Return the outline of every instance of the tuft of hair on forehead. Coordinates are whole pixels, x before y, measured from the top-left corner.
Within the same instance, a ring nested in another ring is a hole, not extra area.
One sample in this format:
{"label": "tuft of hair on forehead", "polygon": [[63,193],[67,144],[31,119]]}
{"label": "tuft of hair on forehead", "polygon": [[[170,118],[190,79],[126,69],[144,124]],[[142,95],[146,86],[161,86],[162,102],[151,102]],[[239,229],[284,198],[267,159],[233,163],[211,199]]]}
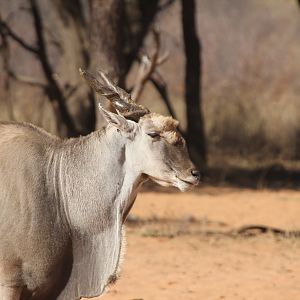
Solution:
{"label": "tuft of hair on forehead", "polygon": [[157,113],[151,113],[144,116],[140,120],[142,124],[145,124],[147,129],[155,131],[160,132],[160,135],[166,139],[170,144],[175,144],[184,145],[184,140],[181,135],[178,131],[177,128],[179,124],[179,122],[171,117],[169,116],[164,116]]}
{"label": "tuft of hair on forehead", "polygon": [[149,127],[151,126],[154,129],[161,132],[168,131],[176,131],[179,124],[179,122],[171,117],[169,116],[164,116],[157,113],[151,113],[142,117],[141,120],[142,122],[145,121],[148,123]]}

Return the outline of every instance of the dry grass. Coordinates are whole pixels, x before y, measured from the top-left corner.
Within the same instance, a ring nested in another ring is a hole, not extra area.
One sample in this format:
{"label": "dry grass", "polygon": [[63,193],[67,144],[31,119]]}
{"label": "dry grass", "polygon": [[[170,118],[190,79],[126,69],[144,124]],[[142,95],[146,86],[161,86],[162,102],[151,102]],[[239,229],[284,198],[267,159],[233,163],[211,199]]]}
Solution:
{"label": "dry grass", "polygon": [[242,155],[257,154],[258,158],[263,157],[299,158],[299,146],[297,140],[299,136],[300,122],[300,103],[298,99],[300,85],[297,79],[300,75],[300,41],[298,33],[300,28],[300,18],[298,9],[294,1],[243,1],[243,6],[237,1],[224,1],[201,1],[199,17],[204,49],[204,111],[207,128],[207,134],[210,138],[210,147],[217,152],[229,152]]}

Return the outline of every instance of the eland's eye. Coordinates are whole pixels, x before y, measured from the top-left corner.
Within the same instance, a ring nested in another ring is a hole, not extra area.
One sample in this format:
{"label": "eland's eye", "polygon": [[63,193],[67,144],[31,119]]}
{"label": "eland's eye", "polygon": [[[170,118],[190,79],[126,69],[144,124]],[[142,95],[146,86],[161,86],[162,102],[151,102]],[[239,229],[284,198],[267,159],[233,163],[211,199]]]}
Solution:
{"label": "eland's eye", "polygon": [[156,138],[160,137],[160,134],[157,132],[148,132],[150,133],[146,133],[152,138]]}

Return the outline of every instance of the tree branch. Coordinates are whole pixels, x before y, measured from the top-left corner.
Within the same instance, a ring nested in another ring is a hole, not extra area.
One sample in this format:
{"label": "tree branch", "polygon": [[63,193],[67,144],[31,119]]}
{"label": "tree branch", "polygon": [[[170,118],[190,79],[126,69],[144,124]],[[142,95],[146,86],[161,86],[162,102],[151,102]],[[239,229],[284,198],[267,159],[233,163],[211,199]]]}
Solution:
{"label": "tree branch", "polygon": [[38,53],[39,49],[35,47],[30,45],[21,38],[8,26],[6,22],[2,21],[0,16],[0,30],[2,34],[8,36],[16,42],[22,47],[30,52],[35,54],[36,56]]}
{"label": "tree branch", "polygon": [[4,91],[6,95],[5,95],[3,100],[6,102],[10,119],[13,120],[15,119],[10,95],[10,82],[8,73],[9,69],[10,51],[10,49],[9,44],[7,39],[7,35],[4,35],[0,30],[0,35],[2,40],[2,44],[0,46],[0,54],[2,55],[3,59],[3,69],[5,74],[6,72],[6,75],[2,76]]}
{"label": "tree branch", "polygon": [[271,233],[275,235],[278,235],[286,237],[299,237],[300,235],[300,231],[296,231],[296,230],[289,231],[282,229],[264,225],[245,225],[231,231],[231,233],[232,233],[236,235],[254,236],[262,233],[266,234],[267,233]]}
{"label": "tree branch", "polygon": [[[127,74],[136,58],[140,49],[142,46],[145,38],[157,13],[158,5],[160,0],[149,0],[145,1],[130,1],[132,5],[137,7],[129,7],[127,11],[126,18],[127,32],[126,43],[129,50],[126,54],[125,74]],[[136,14],[137,10],[139,15],[136,19]],[[133,30],[130,28],[133,27]]]}
{"label": "tree branch", "polygon": [[[166,106],[171,116],[175,119],[177,119],[176,114],[171,104],[171,102],[169,96],[168,89],[167,85],[161,76],[158,72],[156,72],[151,76],[150,80],[153,85],[156,89],[160,95]],[[183,136],[185,135],[179,126],[178,130]]]}
{"label": "tree branch", "polygon": [[133,89],[131,94],[134,101],[138,101],[147,81],[149,80],[156,70],[157,67],[164,62],[165,62],[168,57],[168,53],[160,57],[159,58],[160,46],[160,35],[158,31],[154,30],[153,29],[154,47],[154,52],[152,56],[148,57],[145,53],[142,57],[140,61],[140,65],[134,88]]}
{"label": "tree branch", "polygon": [[33,78],[16,74],[11,70],[8,70],[8,75],[12,78],[21,83],[27,84],[33,86],[41,87],[42,88],[46,88],[47,85],[44,83],[37,80]]}
{"label": "tree branch", "polygon": [[156,89],[160,95],[166,106],[171,116],[175,119],[177,119],[175,112],[172,107],[171,102],[169,97],[168,88],[165,82],[160,75],[156,72],[155,72],[154,76],[151,76],[150,80],[153,85]]}
{"label": "tree branch", "polygon": [[166,2],[159,5],[157,11],[158,9],[158,13],[160,13],[168,8],[173,4],[175,3],[175,0],[167,0]]}
{"label": "tree branch", "polygon": [[66,100],[62,91],[54,77],[52,68],[48,58],[45,39],[44,36],[44,29],[38,5],[37,6],[36,0],[30,0],[31,10],[33,16],[35,32],[36,32],[38,47],[38,56],[43,70],[48,82],[49,86],[49,95],[51,102],[56,101],[58,106],[61,117],[61,122],[63,122],[66,127],[68,136],[77,136],[78,132],[72,119],[68,111],[66,104]]}

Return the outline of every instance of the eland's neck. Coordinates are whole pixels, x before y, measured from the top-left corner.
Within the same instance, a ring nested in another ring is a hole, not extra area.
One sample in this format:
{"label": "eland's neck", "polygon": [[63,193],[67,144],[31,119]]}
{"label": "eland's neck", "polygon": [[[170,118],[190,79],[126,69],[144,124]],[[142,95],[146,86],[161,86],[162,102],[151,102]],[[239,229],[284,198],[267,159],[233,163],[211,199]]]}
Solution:
{"label": "eland's neck", "polygon": [[131,155],[130,150],[129,141],[120,134],[115,128],[108,127],[102,131],[98,131],[93,133],[88,136],[75,139],[71,139],[63,142],[60,148],[56,150],[54,161],[55,185],[56,196],[60,202],[70,227],[72,230],[94,232],[100,232],[106,229],[113,222],[112,218],[121,218],[128,209],[134,200],[138,191],[139,187],[144,179],[136,164],[133,160],[134,155]]}

